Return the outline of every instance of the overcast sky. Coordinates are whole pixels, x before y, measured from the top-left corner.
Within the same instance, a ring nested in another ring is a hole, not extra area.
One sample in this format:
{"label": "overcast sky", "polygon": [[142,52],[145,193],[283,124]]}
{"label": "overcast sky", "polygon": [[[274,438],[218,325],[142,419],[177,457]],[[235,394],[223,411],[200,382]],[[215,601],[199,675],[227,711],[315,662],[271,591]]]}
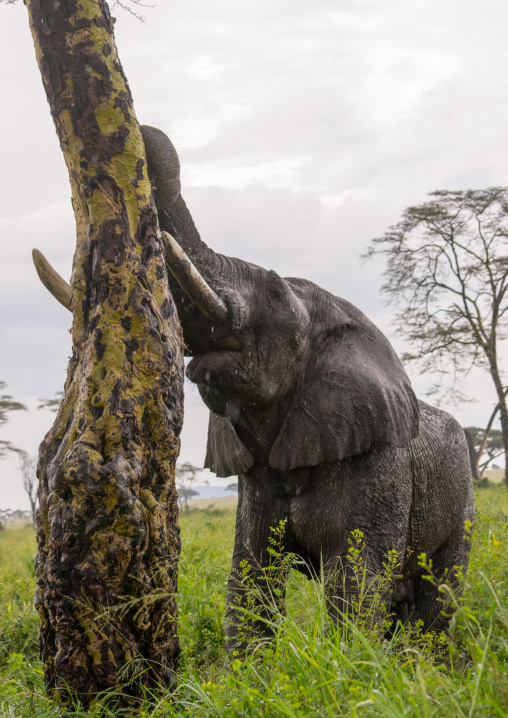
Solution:
{"label": "overcast sky", "polygon": [[[167,131],[176,146],[182,163],[182,193],[206,242],[219,251],[241,257],[290,276],[304,276],[355,303],[386,332],[397,349],[403,346],[389,325],[395,308],[384,306],[379,292],[384,264],[381,257],[364,265],[360,259],[370,240],[397,222],[404,207],[422,202],[433,189],[464,189],[508,184],[508,92],[506,88],[508,5],[501,0],[286,0],[160,0],[155,8],[144,8],[145,25],[117,9],[116,37],[120,57],[131,87],[139,120]],[[75,231],[68,180],[35,59],[26,10],[21,1],[16,5],[0,5],[0,66],[2,70],[2,103],[0,221],[2,260],[0,266],[0,380],[7,381],[9,393],[30,406],[30,411],[13,414],[1,436],[33,454],[53,419],[51,412],[36,410],[37,397],[51,397],[62,388],[70,349],[70,315],[41,287],[31,263],[31,247],[39,247],[63,276],[70,277]],[[207,413],[197,393],[187,384],[186,416],[181,459],[203,464]],[[496,399],[489,379],[476,372],[466,378],[467,390],[479,401],[452,410],[463,425],[485,423]],[[15,458],[0,462],[0,508],[27,507]],[[432,380],[409,372],[417,391],[422,395]]]}

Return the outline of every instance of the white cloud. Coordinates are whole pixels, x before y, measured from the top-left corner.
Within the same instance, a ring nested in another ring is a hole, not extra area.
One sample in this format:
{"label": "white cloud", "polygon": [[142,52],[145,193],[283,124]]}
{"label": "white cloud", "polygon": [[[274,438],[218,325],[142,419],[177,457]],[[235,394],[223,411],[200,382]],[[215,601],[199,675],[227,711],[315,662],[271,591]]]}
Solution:
{"label": "white cloud", "polygon": [[295,182],[295,176],[303,170],[308,159],[305,155],[263,160],[259,158],[243,158],[236,158],[236,160],[211,162],[203,165],[194,165],[187,173],[187,186],[208,187],[220,187],[226,189],[242,189],[255,184],[272,188],[294,186]]}

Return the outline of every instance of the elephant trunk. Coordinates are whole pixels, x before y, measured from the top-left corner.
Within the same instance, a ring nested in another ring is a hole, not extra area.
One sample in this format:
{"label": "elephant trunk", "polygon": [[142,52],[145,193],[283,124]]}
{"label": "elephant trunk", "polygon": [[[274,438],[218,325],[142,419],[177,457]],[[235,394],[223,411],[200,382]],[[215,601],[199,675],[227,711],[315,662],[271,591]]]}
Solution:
{"label": "elephant trunk", "polygon": [[180,166],[178,156],[173,145],[164,132],[151,126],[143,125],[141,129],[144,141],[150,179],[154,193],[154,197],[158,213],[160,229],[171,235],[201,275],[213,286],[213,278],[219,274],[221,265],[219,256],[203,242],[183,198],[180,193]]}

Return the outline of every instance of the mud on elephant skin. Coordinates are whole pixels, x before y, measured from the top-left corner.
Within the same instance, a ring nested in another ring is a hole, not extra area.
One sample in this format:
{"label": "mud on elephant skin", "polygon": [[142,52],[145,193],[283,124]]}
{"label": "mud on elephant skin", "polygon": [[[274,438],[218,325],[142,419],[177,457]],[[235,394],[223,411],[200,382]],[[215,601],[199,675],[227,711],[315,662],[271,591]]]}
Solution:
{"label": "mud on elephant skin", "polygon": [[[162,233],[166,243],[170,285],[180,318],[188,355],[193,357],[186,371],[211,411],[205,465],[221,477],[238,475],[239,493],[235,541],[228,598],[227,631],[231,648],[244,648],[238,627],[245,595],[237,579],[240,564],[251,566],[251,577],[263,589],[263,569],[270,564],[270,529],[285,521],[284,549],[302,556],[310,572],[319,573],[322,561],[327,575],[330,611],[336,617],[354,589],[347,573],[336,579],[338,567],[347,565],[348,539],[356,528],[364,533],[366,569],[372,576],[381,572],[389,550],[396,549],[401,557],[400,577],[385,594],[386,605],[398,618],[422,621],[425,629],[446,627],[449,618],[436,587],[424,579],[416,557],[423,552],[431,559],[438,580],[457,566],[467,569],[470,540],[465,535],[465,522],[474,522],[473,494],[468,449],[462,428],[449,414],[417,401],[403,366],[386,338],[358,308],[304,279],[287,278],[245,261],[215,253],[201,239],[179,190],[179,164],[172,144],[160,130],[144,126],[143,133]],[[188,284],[191,272],[198,278],[199,291]],[[260,621],[252,628],[268,634],[267,626]]]}

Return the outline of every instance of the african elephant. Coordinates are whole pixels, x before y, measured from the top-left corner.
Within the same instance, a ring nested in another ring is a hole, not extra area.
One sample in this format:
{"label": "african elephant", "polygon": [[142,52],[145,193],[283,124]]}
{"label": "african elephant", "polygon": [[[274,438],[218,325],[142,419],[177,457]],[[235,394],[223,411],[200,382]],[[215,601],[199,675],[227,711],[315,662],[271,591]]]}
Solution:
{"label": "african elephant", "polygon": [[473,522],[473,494],[468,450],[463,431],[453,417],[416,399],[405,371],[388,340],[358,308],[307,280],[281,277],[276,273],[237,258],[217,254],[202,241],[180,193],[178,159],[169,139],[159,129],[142,128],[161,229],[173,236],[165,235],[170,284],[182,326],[187,354],[193,357],[186,370],[211,412],[205,465],[221,477],[238,475],[239,498],[227,613],[227,632],[232,646],[237,646],[238,619],[244,595],[237,578],[240,566],[249,565],[252,579],[263,586],[263,570],[270,562],[270,529],[285,521],[284,548],[305,560],[301,570],[314,574],[326,572],[331,615],[337,615],[355,591],[351,576],[336,569],[347,565],[348,539],[356,528],[364,533],[366,567],[371,576],[381,573],[389,549],[396,549],[401,557],[400,574],[383,597],[397,617],[423,621],[424,629],[446,627],[449,616],[442,613],[437,587],[423,577],[417,558],[423,551],[431,559],[438,580],[455,566],[467,568],[470,543],[465,534],[465,522]]}

